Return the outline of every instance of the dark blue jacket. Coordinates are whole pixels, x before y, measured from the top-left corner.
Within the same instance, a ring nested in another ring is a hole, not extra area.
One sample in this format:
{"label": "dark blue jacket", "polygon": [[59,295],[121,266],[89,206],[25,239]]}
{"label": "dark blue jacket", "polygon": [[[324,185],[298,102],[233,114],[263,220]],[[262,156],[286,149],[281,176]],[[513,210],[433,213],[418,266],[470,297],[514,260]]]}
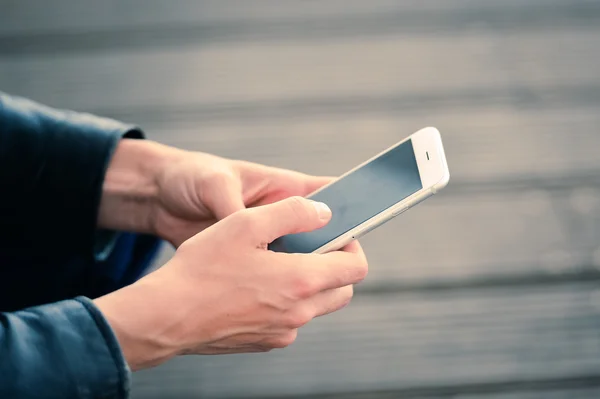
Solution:
{"label": "dark blue jacket", "polygon": [[139,138],[143,135],[138,129],[115,121],[86,114],[55,110],[30,101],[0,93],[0,398],[123,398],[128,396],[130,373],[111,328],[89,298],[119,287],[128,271],[123,269],[124,262],[109,260],[117,233],[99,232],[95,227],[105,171],[118,141],[125,136]]}

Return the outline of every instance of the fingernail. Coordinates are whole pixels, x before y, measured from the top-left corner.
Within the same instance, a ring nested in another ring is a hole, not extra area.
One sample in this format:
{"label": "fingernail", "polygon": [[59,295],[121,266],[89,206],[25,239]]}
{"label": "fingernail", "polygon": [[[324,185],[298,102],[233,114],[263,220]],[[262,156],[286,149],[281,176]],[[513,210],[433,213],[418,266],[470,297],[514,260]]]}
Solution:
{"label": "fingernail", "polygon": [[318,213],[319,219],[323,220],[327,220],[330,218],[331,214],[331,209],[324,203],[320,202],[312,201],[312,203]]}

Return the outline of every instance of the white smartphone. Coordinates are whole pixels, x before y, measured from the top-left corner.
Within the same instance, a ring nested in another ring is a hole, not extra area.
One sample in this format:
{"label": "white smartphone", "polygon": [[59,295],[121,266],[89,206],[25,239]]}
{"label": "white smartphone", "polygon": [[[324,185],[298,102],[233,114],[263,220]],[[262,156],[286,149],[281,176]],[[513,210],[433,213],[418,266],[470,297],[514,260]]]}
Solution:
{"label": "white smartphone", "polygon": [[327,204],[332,209],[332,218],[326,226],[310,232],[282,236],[270,244],[269,249],[277,252],[300,253],[324,253],[339,249],[436,193],[447,185],[449,178],[449,171],[440,134],[436,128],[429,127],[422,129],[351,170],[334,181],[309,195],[309,199]]}

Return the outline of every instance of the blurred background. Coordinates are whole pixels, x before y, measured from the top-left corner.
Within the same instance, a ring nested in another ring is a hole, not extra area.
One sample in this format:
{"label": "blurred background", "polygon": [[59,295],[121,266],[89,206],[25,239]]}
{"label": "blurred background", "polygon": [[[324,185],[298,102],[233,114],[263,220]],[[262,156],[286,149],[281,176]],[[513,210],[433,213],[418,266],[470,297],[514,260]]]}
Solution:
{"label": "blurred background", "polygon": [[[134,398],[405,398],[568,399],[600,397],[600,1],[550,0],[295,0],[53,0],[0,0],[0,89],[54,106],[87,111],[140,124],[152,139],[180,147],[325,175],[338,175],[422,127],[435,126],[442,131],[452,178],[446,190],[361,240],[372,264],[369,278],[357,288],[353,304],[337,314],[317,320],[301,330],[298,341],[288,349],[266,354],[183,358],[133,376]],[[173,253],[166,248],[162,260]]]}

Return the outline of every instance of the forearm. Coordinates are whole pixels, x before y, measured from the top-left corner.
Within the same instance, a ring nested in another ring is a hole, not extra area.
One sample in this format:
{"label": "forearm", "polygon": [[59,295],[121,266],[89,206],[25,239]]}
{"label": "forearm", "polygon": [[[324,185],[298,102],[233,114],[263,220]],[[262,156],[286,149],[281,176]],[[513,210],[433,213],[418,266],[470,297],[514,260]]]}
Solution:
{"label": "forearm", "polygon": [[107,229],[145,233],[154,233],[152,220],[156,210],[158,189],[156,179],[156,174],[164,159],[162,146],[156,143],[144,141],[124,139],[119,142],[109,165],[104,179],[100,204],[97,221],[98,227]]}
{"label": "forearm", "polygon": [[159,198],[159,181],[160,174],[169,163],[176,162],[182,151],[153,141],[143,140],[124,139],[119,142],[110,162],[104,178],[97,222],[98,228],[152,234],[157,234],[155,220],[161,210],[161,204]]}

